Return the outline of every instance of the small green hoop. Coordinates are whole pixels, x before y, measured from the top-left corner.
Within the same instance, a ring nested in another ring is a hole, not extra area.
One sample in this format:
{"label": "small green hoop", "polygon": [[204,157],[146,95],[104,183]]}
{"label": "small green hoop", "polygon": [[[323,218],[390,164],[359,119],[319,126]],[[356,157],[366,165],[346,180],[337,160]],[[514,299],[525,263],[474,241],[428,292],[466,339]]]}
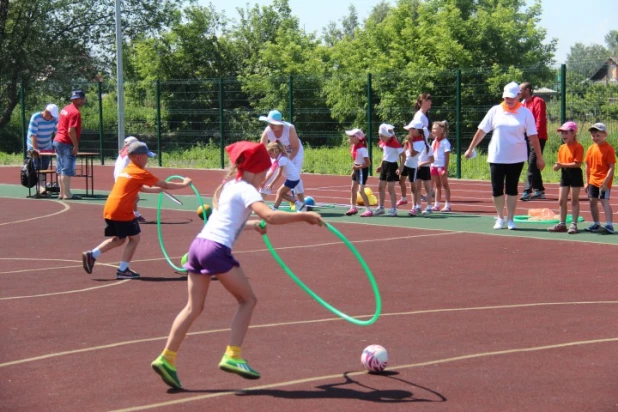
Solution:
{"label": "small green hoop", "polygon": [[[173,263],[169,256],[167,252],[163,241],[161,223],[161,213],[162,201],[164,196],[163,193],[159,193],[157,207],[157,230],[159,242],[160,247],[165,258],[169,265],[175,270],[183,273],[188,271],[185,268],[177,266]],[[195,186],[191,182],[190,186],[193,191],[197,197],[202,208],[204,208],[204,204],[201,196]],[[178,175],[174,175],[169,177],[164,181],[168,182],[174,179],[180,180],[184,180],[184,177]],[[204,219],[204,224],[206,224],[206,219]]]}

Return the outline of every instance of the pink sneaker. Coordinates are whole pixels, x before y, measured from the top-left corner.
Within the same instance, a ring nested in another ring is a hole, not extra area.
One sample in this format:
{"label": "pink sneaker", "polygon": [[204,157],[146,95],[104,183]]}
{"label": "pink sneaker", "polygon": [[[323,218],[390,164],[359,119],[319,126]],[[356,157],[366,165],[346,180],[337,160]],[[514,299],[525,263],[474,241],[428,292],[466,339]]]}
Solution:
{"label": "pink sneaker", "polygon": [[372,217],[374,215],[372,210],[367,210],[360,215],[362,217]]}
{"label": "pink sneaker", "polygon": [[450,206],[446,206],[440,210],[442,211],[440,212],[451,212],[451,210]]}
{"label": "pink sneaker", "polygon": [[408,201],[403,199],[399,199],[401,200],[397,201],[396,205],[397,207],[400,206],[407,204],[408,204]]}
{"label": "pink sneaker", "polygon": [[433,211],[438,211],[440,210],[439,207],[440,206],[434,206],[430,209]]}
{"label": "pink sneaker", "polygon": [[349,216],[357,214],[358,212],[357,208],[353,207],[352,207],[344,214],[347,216]]}
{"label": "pink sneaker", "polygon": [[414,208],[413,208],[408,212],[408,216],[412,216],[413,217],[417,216],[417,210]]}

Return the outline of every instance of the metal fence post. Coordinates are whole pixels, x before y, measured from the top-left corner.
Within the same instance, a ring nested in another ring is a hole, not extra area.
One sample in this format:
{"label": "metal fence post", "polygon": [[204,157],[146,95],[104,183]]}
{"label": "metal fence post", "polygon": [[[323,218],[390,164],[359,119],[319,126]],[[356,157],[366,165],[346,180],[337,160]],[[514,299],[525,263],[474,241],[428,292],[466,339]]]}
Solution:
{"label": "metal fence post", "polygon": [[[373,156],[372,133],[372,78],[371,73],[368,73],[367,78],[367,131],[367,142],[370,162],[373,162]],[[371,177],[372,173],[373,167],[369,167],[369,174]]]}
{"label": "metal fence post", "polygon": [[104,165],[104,156],[103,133],[103,117],[102,94],[102,82],[98,81],[98,94],[99,116],[99,145],[100,157],[101,165]]}
{"label": "metal fence post", "polygon": [[456,147],[457,159],[456,178],[461,180],[461,135],[460,131],[461,115],[461,70],[457,68],[456,75]]}
{"label": "metal fence post", "polygon": [[289,101],[289,122],[293,124],[293,76],[289,75],[288,87],[289,95],[288,97]]}
{"label": "metal fence post", "polygon": [[566,122],[566,64],[562,64],[561,67],[561,119],[560,123],[563,124]]}
{"label": "metal fence post", "polygon": [[160,80],[157,78],[155,86],[156,110],[156,124],[157,144],[158,160],[158,164],[161,168],[162,164],[162,160],[161,139],[161,117],[160,94]]}
{"label": "metal fence post", "polygon": [[21,124],[22,146],[22,151],[25,159],[27,148],[27,128],[25,112],[25,89],[23,79],[20,82],[20,95],[21,117]]}
{"label": "metal fence post", "polygon": [[224,140],[224,122],[223,99],[223,81],[220,77],[218,83],[219,94],[218,98],[219,104],[219,118],[220,126],[219,124],[220,142],[220,163],[221,169],[225,169],[225,163]]}

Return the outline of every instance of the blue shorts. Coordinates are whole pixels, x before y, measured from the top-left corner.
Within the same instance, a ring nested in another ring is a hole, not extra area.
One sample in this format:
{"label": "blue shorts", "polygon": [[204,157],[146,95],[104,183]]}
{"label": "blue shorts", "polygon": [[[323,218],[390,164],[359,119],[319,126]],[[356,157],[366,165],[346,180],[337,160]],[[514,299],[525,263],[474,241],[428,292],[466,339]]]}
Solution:
{"label": "blue shorts", "polygon": [[197,274],[212,275],[227,273],[235,266],[240,266],[239,262],[232,256],[230,248],[226,246],[211,240],[200,238],[195,238],[192,243],[189,249],[188,260],[183,266],[189,272]]}
{"label": "blue shorts", "polygon": [[49,167],[50,161],[50,157],[48,156],[41,156],[39,157],[34,159],[34,164],[36,169],[39,170],[47,170]]}
{"label": "blue shorts", "polygon": [[301,181],[299,180],[294,181],[288,180],[287,179],[284,183],[284,186],[290,188],[290,189],[294,189],[298,184]]}
{"label": "blue shorts", "polygon": [[72,155],[73,145],[61,143],[54,141],[53,145],[55,149],[57,158],[57,162],[56,169],[57,175],[71,176],[75,176],[76,156]]}

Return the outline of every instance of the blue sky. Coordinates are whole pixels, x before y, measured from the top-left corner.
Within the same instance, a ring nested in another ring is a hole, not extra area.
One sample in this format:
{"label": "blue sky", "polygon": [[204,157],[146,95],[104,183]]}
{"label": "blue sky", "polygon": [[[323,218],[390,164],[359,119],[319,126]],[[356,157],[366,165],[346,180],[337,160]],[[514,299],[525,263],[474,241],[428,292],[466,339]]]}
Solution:
{"label": "blue sky", "polygon": [[[573,0],[542,0],[543,13],[540,25],[547,30],[547,39],[558,38],[557,52],[555,58],[558,64],[564,62],[571,46],[578,42],[586,45],[595,44],[605,45],[604,38],[610,30],[618,30],[618,0],[589,0],[584,2]],[[320,35],[323,28],[331,21],[338,21],[348,14],[348,5],[354,4],[361,20],[365,19],[373,7],[380,2],[378,0],[289,0],[293,15],[299,17],[301,25],[309,32],[315,31]],[[211,2],[218,11],[224,11],[228,18],[237,19],[237,8],[244,8],[247,3],[252,6],[256,4],[265,5],[273,4],[271,0],[199,0],[200,4],[205,5]],[[395,5],[396,0],[390,0],[389,3]],[[532,0],[527,0],[528,4],[532,4]]]}

